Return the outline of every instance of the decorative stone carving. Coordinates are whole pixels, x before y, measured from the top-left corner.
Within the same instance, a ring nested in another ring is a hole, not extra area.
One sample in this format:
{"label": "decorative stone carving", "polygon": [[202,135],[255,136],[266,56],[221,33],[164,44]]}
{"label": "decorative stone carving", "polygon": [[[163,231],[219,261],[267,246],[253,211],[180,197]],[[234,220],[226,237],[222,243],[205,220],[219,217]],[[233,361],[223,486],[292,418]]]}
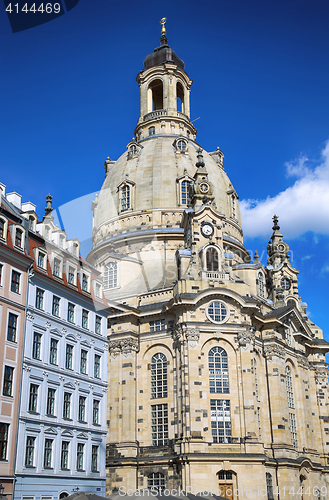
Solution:
{"label": "decorative stone carving", "polygon": [[51,323],[48,321],[46,321],[46,327],[49,328],[51,327]]}
{"label": "decorative stone carving", "polygon": [[27,365],[24,363],[23,366],[23,370],[27,372],[30,372],[31,370],[31,368]]}
{"label": "decorative stone carving", "polygon": [[67,329],[63,327],[62,330],[62,332],[64,335],[67,331]]}
{"label": "decorative stone carving", "polygon": [[255,336],[255,329],[252,327],[248,327],[246,331],[239,333],[238,332],[237,340],[239,345],[242,346],[246,346],[251,343],[254,342]]}
{"label": "decorative stone carving", "polygon": [[266,358],[271,358],[272,356],[276,356],[280,358],[285,358],[285,352],[284,348],[280,346],[275,344],[276,345],[269,345],[264,347],[264,353]]}
{"label": "decorative stone carving", "polygon": [[109,351],[113,357],[117,356],[121,351],[123,355],[125,357],[126,357],[131,354],[137,352],[138,352],[139,348],[138,343],[138,339],[129,337],[125,339],[115,340],[109,342]]}
{"label": "decorative stone carving", "polygon": [[193,330],[187,330],[185,333],[186,340],[188,341],[188,347],[192,348],[196,347],[199,341],[200,335],[196,330],[192,329]]}
{"label": "decorative stone carving", "polygon": [[47,371],[43,371],[43,373],[44,377],[48,377],[48,372]]}
{"label": "decorative stone carving", "polygon": [[59,376],[59,380],[63,382],[64,382],[65,378],[64,376]]}
{"label": "decorative stone carving", "polygon": [[28,312],[26,314],[26,319],[29,321],[33,321],[34,319],[34,317],[32,313]]}
{"label": "decorative stone carving", "polygon": [[297,359],[298,363],[298,367],[299,366],[303,368],[308,369],[310,368],[310,364],[306,357],[306,356],[299,355]]}
{"label": "decorative stone carving", "polygon": [[315,367],[315,374],[316,382],[319,383],[325,381],[323,382],[328,383],[328,377],[329,373],[327,369],[323,367]]}

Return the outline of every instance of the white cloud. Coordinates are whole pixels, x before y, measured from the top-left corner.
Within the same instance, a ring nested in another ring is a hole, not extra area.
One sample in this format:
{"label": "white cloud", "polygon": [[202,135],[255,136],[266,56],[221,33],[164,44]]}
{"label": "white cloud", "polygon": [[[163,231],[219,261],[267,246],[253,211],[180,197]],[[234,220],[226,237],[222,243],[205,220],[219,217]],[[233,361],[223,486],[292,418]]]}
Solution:
{"label": "white cloud", "polygon": [[288,238],[295,238],[308,231],[329,235],[329,139],[322,152],[321,162],[313,169],[307,165],[310,161],[303,155],[295,161],[286,163],[287,176],[298,176],[299,178],[292,186],[272,197],[262,200],[241,200],[240,205],[243,227],[245,235],[250,237],[265,236],[269,235],[269,225],[273,214],[279,215],[279,223],[284,229],[284,235]]}

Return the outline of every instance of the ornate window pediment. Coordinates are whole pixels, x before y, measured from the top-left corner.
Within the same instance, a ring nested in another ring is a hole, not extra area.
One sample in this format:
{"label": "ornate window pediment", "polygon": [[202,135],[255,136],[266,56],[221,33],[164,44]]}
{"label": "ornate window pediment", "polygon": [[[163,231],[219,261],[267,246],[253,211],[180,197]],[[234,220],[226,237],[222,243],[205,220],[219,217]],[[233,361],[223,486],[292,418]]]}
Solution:
{"label": "ornate window pediment", "polygon": [[128,210],[132,210],[134,205],[134,198],[135,184],[134,182],[127,179],[126,179],[120,183],[117,187],[119,196],[119,212],[123,212]]}
{"label": "ornate window pediment", "polygon": [[134,138],[132,141],[128,143],[126,147],[127,147],[128,152],[127,159],[130,160],[138,157],[140,153],[143,148]]}

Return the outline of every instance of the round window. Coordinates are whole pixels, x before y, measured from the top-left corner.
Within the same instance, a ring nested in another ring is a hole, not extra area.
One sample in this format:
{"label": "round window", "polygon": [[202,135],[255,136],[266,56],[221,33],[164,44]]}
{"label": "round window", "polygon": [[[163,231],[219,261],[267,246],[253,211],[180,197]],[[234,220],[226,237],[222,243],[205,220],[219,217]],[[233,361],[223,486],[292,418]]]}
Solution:
{"label": "round window", "polygon": [[226,305],[222,302],[216,301],[212,301],[208,307],[207,311],[207,315],[210,320],[216,323],[221,323],[225,322],[228,318],[228,310]]}
{"label": "round window", "polygon": [[291,286],[291,283],[289,279],[287,278],[282,278],[281,283],[282,289],[285,290],[289,290]]}
{"label": "round window", "polygon": [[177,141],[177,148],[181,151],[185,151],[186,149],[186,142],[182,140],[178,140],[180,141]]}

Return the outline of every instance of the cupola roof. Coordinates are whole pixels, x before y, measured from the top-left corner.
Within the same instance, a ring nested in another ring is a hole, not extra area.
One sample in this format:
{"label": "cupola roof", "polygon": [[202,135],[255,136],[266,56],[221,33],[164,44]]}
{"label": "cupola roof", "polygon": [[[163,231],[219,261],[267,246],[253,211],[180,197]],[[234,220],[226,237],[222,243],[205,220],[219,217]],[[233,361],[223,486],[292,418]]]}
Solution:
{"label": "cupola roof", "polygon": [[144,63],[144,68],[147,69],[154,66],[160,65],[164,63],[172,63],[178,66],[179,68],[184,69],[185,65],[182,59],[176,54],[172,48],[168,45],[166,36],[162,36],[160,40],[160,46],[155,48],[153,52],[146,56]]}

